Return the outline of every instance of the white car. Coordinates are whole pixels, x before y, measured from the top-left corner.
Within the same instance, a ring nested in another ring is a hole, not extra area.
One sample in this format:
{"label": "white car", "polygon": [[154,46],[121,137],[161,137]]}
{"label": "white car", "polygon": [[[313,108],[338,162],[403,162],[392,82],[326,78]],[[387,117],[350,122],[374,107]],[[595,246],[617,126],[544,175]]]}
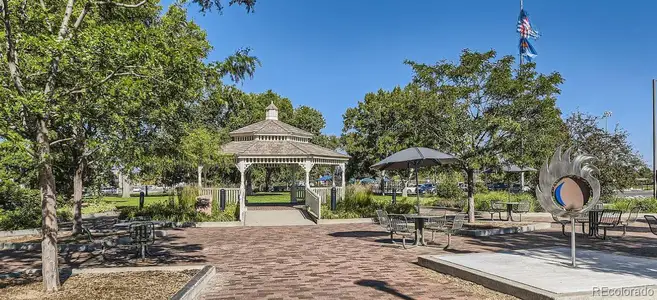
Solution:
{"label": "white car", "polygon": [[414,186],[408,186],[405,188],[406,194],[411,195],[417,194],[416,193],[416,187]]}

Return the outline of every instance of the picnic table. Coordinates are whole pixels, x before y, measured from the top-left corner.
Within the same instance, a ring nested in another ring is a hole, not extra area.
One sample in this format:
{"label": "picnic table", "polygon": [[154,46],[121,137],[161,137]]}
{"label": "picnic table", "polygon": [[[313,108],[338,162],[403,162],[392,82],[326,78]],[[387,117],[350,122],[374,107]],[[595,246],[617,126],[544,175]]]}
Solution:
{"label": "picnic table", "polygon": [[408,219],[413,219],[415,224],[415,238],[414,245],[419,245],[426,246],[424,239],[424,231],[425,221],[434,218],[441,218],[445,216],[434,215],[416,214],[403,214]]}

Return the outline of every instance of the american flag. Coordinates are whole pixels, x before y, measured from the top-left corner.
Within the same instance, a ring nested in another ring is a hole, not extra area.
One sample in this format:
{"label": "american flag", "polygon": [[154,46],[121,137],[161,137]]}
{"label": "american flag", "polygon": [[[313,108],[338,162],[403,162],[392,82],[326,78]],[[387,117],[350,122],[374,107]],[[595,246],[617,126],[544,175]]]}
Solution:
{"label": "american flag", "polygon": [[517,25],[517,32],[519,32],[521,37],[525,39],[530,38],[536,39],[540,36],[538,32],[533,29],[530,21],[528,16],[524,10],[521,10]]}

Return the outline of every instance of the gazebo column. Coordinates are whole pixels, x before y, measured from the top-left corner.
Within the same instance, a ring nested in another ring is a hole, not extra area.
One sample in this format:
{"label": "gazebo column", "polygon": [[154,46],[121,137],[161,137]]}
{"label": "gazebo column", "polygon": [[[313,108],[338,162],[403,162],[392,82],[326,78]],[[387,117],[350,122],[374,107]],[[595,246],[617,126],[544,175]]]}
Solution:
{"label": "gazebo column", "polygon": [[240,178],[241,176],[240,183],[239,201],[240,211],[240,221],[244,222],[244,218],[246,210],[245,201],[246,191],[245,178],[245,174],[248,168],[251,164],[252,163],[246,163],[248,162],[242,160],[238,160],[236,166],[240,172]]}
{"label": "gazebo column", "polygon": [[304,168],[305,174],[305,187],[306,189],[310,189],[310,173],[314,165],[314,164],[310,159],[306,159],[302,166]]}
{"label": "gazebo column", "polygon": [[346,189],[346,163],[341,163],[339,166],[340,169],[342,174],[341,175],[341,188],[342,186],[341,193],[341,198],[344,202],[345,193]]}

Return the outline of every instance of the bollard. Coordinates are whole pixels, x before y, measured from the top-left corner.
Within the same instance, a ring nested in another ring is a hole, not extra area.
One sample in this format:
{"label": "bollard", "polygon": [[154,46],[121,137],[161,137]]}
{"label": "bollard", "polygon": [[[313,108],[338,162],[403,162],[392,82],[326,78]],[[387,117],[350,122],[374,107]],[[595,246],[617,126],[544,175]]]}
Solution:
{"label": "bollard", "polygon": [[143,191],[141,193],[140,191],[139,200],[139,210],[143,209],[145,199],[145,195]]}
{"label": "bollard", "polygon": [[331,210],[334,211],[336,210],[337,206],[337,191],[336,187],[332,187],[331,190]]}
{"label": "bollard", "polygon": [[220,192],[220,209],[221,211],[225,211],[226,203],[226,191],[225,189],[221,189]]}
{"label": "bollard", "polygon": [[148,196],[148,185],[146,185],[145,188],[145,196]]}
{"label": "bollard", "polygon": [[396,199],[397,195],[396,192],[396,188],[393,188],[392,191],[392,204],[395,205],[396,203]]}

